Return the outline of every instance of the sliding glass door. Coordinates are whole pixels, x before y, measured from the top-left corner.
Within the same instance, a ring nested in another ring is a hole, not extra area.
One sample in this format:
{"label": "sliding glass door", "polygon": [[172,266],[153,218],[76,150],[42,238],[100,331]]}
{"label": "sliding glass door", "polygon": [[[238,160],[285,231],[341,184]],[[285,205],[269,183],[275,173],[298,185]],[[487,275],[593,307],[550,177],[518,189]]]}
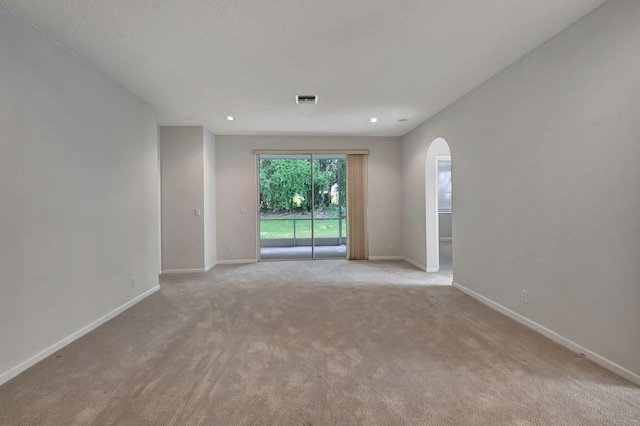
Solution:
{"label": "sliding glass door", "polygon": [[344,155],[293,155],[259,155],[259,208],[260,260],[306,259],[325,258],[344,258],[346,254],[346,227],[345,160]]}
{"label": "sliding glass door", "polygon": [[344,155],[340,156],[322,155],[313,155],[314,177],[313,238],[314,258],[346,258],[346,164]]}

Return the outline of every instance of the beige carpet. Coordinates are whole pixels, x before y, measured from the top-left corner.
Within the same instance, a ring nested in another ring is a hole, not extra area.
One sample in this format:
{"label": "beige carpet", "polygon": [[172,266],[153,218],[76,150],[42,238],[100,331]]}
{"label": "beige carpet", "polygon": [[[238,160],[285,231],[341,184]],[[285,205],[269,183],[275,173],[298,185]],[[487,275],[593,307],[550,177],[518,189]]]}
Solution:
{"label": "beige carpet", "polygon": [[159,292],[0,387],[0,425],[54,424],[145,425],[604,425],[640,425],[640,388],[601,368],[486,307],[449,286],[424,285],[430,276],[402,262],[304,261],[216,267],[211,273],[163,277]]}

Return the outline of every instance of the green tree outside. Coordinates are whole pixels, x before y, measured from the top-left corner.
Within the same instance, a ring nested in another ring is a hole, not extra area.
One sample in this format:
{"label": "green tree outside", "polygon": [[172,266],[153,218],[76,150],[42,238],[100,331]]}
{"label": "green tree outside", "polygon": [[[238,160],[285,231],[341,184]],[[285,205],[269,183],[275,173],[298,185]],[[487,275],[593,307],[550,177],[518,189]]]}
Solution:
{"label": "green tree outside", "polygon": [[260,210],[262,214],[285,213],[292,213],[309,214],[313,208],[316,212],[320,211],[333,217],[338,217],[338,206],[340,206],[343,214],[346,200],[346,195],[344,190],[332,193],[332,188],[344,188],[346,179],[346,168],[345,161],[341,159],[322,159],[313,161],[314,198],[311,193],[311,161],[306,159],[260,159]]}

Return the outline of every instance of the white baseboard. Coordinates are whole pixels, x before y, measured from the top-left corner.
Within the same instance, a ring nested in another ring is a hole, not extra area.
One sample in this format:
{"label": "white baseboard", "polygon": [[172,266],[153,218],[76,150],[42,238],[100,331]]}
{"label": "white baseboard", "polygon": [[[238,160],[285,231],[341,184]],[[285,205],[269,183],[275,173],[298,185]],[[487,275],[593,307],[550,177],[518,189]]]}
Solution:
{"label": "white baseboard", "polygon": [[435,273],[439,271],[439,269],[431,267],[427,267],[425,270],[427,271],[425,272]]}
{"label": "white baseboard", "polygon": [[211,263],[211,264],[206,266],[204,272],[208,272],[209,271],[215,267],[217,263],[215,262]]}
{"label": "white baseboard", "polygon": [[595,363],[615,373],[640,386],[640,375],[637,374],[598,354],[547,328],[505,307],[453,281],[453,286],[468,295],[522,324],[576,353],[581,354]]}
{"label": "white baseboard", "polygon": [[206,272],[204,268],[197,268],[195,269],[174,269],[162,270],[162,274],[171,274],[190,273],[201,273]]}
{"label": "white baseboard", "polygon": [[392,260],[403,260],[405,259],[401,256],[370,256],[368,260],[373,261]]}
{"label": "white baseboard", "polygon": [[412,265],[421,270],[426,271],[427,269],[425,266],[418,263],[406,257],[401,258],[408,263]]}
{"label": "white baseboard", "polygon": [[27,369],[69,344],[103,324],[160,289],[158,285],[149,290],[110,312],[70,335],[47,348],[23,362],[3,373],[0,373],[0,385],[8,381],[23,372]]}
{"label": "white baseboard", "polygon": [[235,260],[226,260],[218,261],[217,264],[247,264],[256,263],[259,261],[256,259],[239,259]]}

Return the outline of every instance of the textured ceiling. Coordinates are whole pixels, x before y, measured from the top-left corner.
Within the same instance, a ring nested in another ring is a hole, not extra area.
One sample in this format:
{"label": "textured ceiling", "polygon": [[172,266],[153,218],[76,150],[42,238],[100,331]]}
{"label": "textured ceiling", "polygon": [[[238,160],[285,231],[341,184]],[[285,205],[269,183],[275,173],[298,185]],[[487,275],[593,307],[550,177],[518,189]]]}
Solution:
{"label": "textured ceiling", "polygon": [[[216,134],[287,134],[400,136],[407,132],[605,1],[601,0],[149,0],[0,0],[4,7],[89,62],[156,108],[161,125],[204,125]],[[319,94],[318,105],[295,105],[295,94]],[[378,123],[369,123],[370,116],[379,118]],[[229,114],[237,118],[231,122],[225,119]]]}

